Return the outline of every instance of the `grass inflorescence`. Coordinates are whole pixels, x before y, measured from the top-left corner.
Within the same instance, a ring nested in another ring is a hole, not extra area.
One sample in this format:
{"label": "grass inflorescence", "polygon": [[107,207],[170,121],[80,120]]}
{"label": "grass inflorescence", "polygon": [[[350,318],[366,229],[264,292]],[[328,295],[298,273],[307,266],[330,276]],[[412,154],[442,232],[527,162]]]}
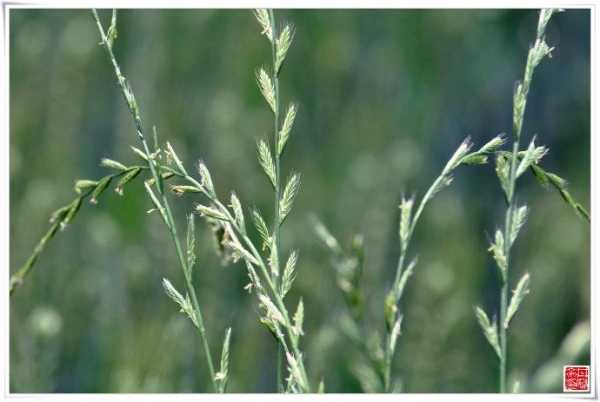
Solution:
{"label": "grass inflorescence", "polygon": [[346,319],[345,324],[346,331],[352,339],[356,340],[367,355],[370,365],[361,367],[358,378],[367,390],[377,390],[387,392],[395,392],[400,390],[400,382],[395,382],[392,373],[394,356],[403,321],[403,315],[400,311],[399,305],[409,279],[412,275],[417,264],[417,258],[408,259],[408,252],[414,231],[425,208],[435,195],[452,183],[454,171],[461,165],[478,165],[487,163],[489,156],[494,154],[504,143],[504,137],[500,134],[489,141],[476,151],[472,151],[473,144],[469,138],[465,139],[447,162],[439,175],[418,202],[413,197],[409,198],[404,197],[399,205],[400,213],[398,237],[399,235],[400,253],[392,285],[385,298],[383,312],[384,330],[385,336],[382,342],[375,334],[375,346],[361,330],[359,307],[363,300],[359,288],[364,256],[361,237],[355,237],[351,252],[343,251],[335,237],[317,220],[314,225],[316,233],[333,254],[333,263],[338,273],[338,284],[352,313],[351,320]]}
{"label": "grass inflorescence", "polygon": [[120,163],[104,157],[101,162],[102,167],[111,168],[116,172],[104,176],[98,180],[82,179],[76,180],[74,187],[76,195],[74,199],[65,205],[53,211],[49,219],[50,227],[39,241],[32,253],[21,267],[10,277],[9,286],[9,292],[11,296],[15,290],[23,284],[25,279],[29,275],[48,243],[57,233],[66,229],[77,215],[85,200],[89,199],[90,204],[96,205],[100,197],[113,183],[115,191],[120,195],[124,195],[124,188],[138,177],[142,171],[147,170],[147,166],[139,165],[126,166]]}
{"label": "grass inflorescence", "polygon": [[524,205],[517,205],[515,193],[517,179],[531,167],[537,164],[549,150],[542,146],[535,146],[535,136],[526,150],[519,156],[523,122],[528,93],[535,69],[545,57],[551,57],[552,48],[547,45],[544,37],[546,26],[555,10],[547,9],[540,12],[535,44],[530,48],[527,59],[523,81],[518,83],[514,94],[513,109],[513,141],[512,152],[498,154],[496,160],[496,171],[507,205],[504,228],[496,230],[494,239],[489,249],[496,263],[501,281],[499,321],[491,320],[483,309],[475,306],[475,313],[485,337],[496,353],[499,363],[499,391],[503,393],[507,388],[506,381],[508,348],[507,333],[511,319],[517,311],[524,298],[530,291],[530,277],[527,272],[523,275],[518,284],[509,303],[508,292],[510,284],[509,277],[511,249],[527,217],[528,207]]}
{"label": "grass inflorescence", "polygon": [[550,58],[553,48],[546,43],[545,36],[546,26],[557,9],[542,9],[539,14],[535,42],[529,50],[522,82],[517,83],[513,100],[513,116],[512,151],[498,150],[496,157],[496,172],[507,206],[505,216],[504,227],[497,229],[489,250],[496,264],[501,282],[498,322],[495,318],[490,319],[485,311],[479,306],[475,307],[475,314],[485,337],[497,356],[499,364],[499,390],[502,394],[507,391],[508,331],[512,319],[530,290],[530,273],[524,273],[518,282],[509,301],[510,273],[512,267],[511,250],[527,219],[530,208],[523,204],[519,205],[516,198],[517,181],[526,171],[530,171],[544,187],[553,186],[567,204],[572,207],[576,214],[589,222],[589,214],[581,204],[575,201],[567,189],[566,181],[559,176],[543,169],[539,163],[549,150],[545,147],[536,145],[534,136],[526,149],[521,151],[522,130],[528,95],[534,72],[543,59]]}
{"label": "grass inflorescence", "polygon": [[194,222],[192,215],[188,221],[187,242],[188,248],[185,253],[181,244],[164,183],[165,178],[171,177],[175,174],[164,168],[160,163],[164,153],[176,158],[175,165],[183,170],[183,166],[172,150],[168,142],[164,151],[158,147],[156,131],[154,129],[155,147],[151,150],[146,139],[140,112],[134,93],[129,82],[123,75],[113,52],[113,47],[117,34],[117,11],[113,10],[110,28],[105,32],[95,8],[93,13],[101,38],[102,43],[112,64],[116,78],[133,120],[138,138],[144,149],[133,148],[135,153],[139,155],[146,163],[152,175],[151,179],[144,182],[145,188],[154,208],[149,211],[157,211],[166,227],[176,250],[177,257],[185,280],[186,293],[185,297],[174,287],[168,279],[163,279],[163,286],[166,293],[190,319],[197,329],[200,340],[203,347],[211,382],[216,392],[224,392],[227,384],[228,362],[229,350],[230,328],[227,333],[222,349],[223,358],[221,364],[221,370],[217,373],[215,369],[202,314],[193,283],[193,275],[196,258],[194,248],[195,243]]}
{"label": "grass inflorescence", "polygon": [[[171,166],[172,172],[186,183],[173,186],[172,191],[181,194],[202,194],[206,201],[195,206],[195,212],[204,217],[215,233],[226,257],[234,262],[243,261],[247,269],[250,282],[245,288],[256,293],[261,313],[260,320],[278,342],[287,363],[287,384],[284,388],[280,377],[278,390],[288,392],[309,392],[311,388],[304,363],[304,356],[300,348],[300,340],[303,335],[304,305],[300,298],[293,314],[287,310],[285,299],[295,279],[298,253],[291,250],[286,260],[282,258],[280,247],[281,227],[290,213],[300,185],[300,175],[293,172],[285,182],[281,178],[281,159],[290,136],[296,115],[296,105],[290,104],[287,108],[283,122],[279,121],[281,105],[279,90],[279,76],[293,37],[293,29],[288,23],[279,31],[273,11],[260,9],[255,11],[255,15],[262,28],[262,32],[271,43],[273,63],[269,73],[265,67],[258,68],[256,75],[258,87],[274,116],[274,131],[271,140],[259,140],[257,146],[257,159],[274,191],[273,222],[270,229],[258,208],[251,211],[252,220],[261,240],[257,245],[249,236],[243,204],[235,192],[230,193],[229,207],[217,195],[210,171],[203,162],[199,162],[197,169],[199,180],[192,177],[179,162]],[[178,161],[175,152],[171,149],[172,160]]]}

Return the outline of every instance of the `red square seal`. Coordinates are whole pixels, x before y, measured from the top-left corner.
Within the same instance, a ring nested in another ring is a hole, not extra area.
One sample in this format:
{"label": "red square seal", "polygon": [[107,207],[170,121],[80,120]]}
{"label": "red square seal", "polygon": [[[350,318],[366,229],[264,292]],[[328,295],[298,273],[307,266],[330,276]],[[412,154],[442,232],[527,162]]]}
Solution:
{"label": "red square seal", "polygon": [[589,377],[589,366],[585,365],[574,365],[570,366],[563,366],[563,392],[590,392]]}

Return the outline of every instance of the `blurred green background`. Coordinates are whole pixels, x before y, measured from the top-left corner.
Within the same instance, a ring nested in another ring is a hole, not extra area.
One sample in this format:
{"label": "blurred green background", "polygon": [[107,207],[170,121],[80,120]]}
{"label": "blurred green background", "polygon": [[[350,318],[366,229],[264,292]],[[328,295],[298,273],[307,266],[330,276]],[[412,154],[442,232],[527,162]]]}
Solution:
{"label": "blurred green background", "polygon": [[[510,133],[514,82],[522,77],[527,51],[536,34],[537,10],[276,10],[276,18],[294,23],[297,32],[281,76],[282,99],[296,101],[301,106],[283,162],[284,177],[293,169],[302,172],[302,190],[283,231],[283,249],[299,248],[298,277],[289,298],[292,307],[302,295],[306,309],[304,351],[312,383],[324,378],[327,392],[361,392],[360,384],[353,374],[358,354],[339,330],[339,317],[344,308],[327,253],[313,234],[308,214],[314,211],[342,241],[361,231],[365,235],[366,255],[365,289],[369,300],[369,327],[382,332],[382,306],[398,257],[398,204],[402,195],[422,195],[466,134],[479,146],[500,132]],[[210,392],[202,351],[190,324],[161,290],[162,276],[181,287],[183,283],[172,245],[157,215],[146,215],[151,205],[140,182],[134,183],[122,198],[112,191],[95,206],[85,204],[73,224],[54,238],[28,280],[10,300],[10,390],[14,392]],[[10,10],[10,265],[13,272],[23,263],[47,227],[49,213],[73,198],[72,185],[77,178],[98,178],[107,172],[98,162],[106,156],[128,163],[137,161],[128,146],[137,144],[135,132],[89,10]],[[271,135],[272,117],[255,84],[255,68],[270,64],[270,48],[250,10],[120,10],[116,55],[133,87],[147,128],[156,125],[161,141],[169,140],[189,167],[200,158],[207,162],[220,195],[235,189],[245,205],[255,205],[270,217],[272,192],[255,159],[255,140]],[[460,168],[451,187],[438,195],[426,210],[410,247],[420,260],[402,303],[405,317],[394,371],[406,392],[496,392],[497,385],[496,357],[479,330],[472,308],[476,303],[496,312],[499,284],[494,263],[486,250],[490,236],[503,219],[505,205],[492,165]],[[520,382],[522,391],[561,391],[562,364],[589,362],[590,274],[590,230],[553,191],[542,189],[529,173],[519,181],[518,198],[531,207],[530,218],[514,250],[513,285],[525,270],[532,274],[532,290],[512,324],[509,341],[509,377]],[[534,75],[524,126],[525,142],[535,134],[551,150],[541,165],[569,180],[572,194],[588,208],[590,196],[590,10],[569,10],[554,16],[547,29],[548,43],[556,48],[551,59],[543,62]],[[218,356],[225,327],[233,326],[230,392],[274,392],[274,341],[257,320],[255,297],[242,290],[248,279],[243,265],[222,266],[215,255],[207,226],[199,224],[199,260],[196,284],[214,354]],[[181,232],[193,200],[173,199]]]}

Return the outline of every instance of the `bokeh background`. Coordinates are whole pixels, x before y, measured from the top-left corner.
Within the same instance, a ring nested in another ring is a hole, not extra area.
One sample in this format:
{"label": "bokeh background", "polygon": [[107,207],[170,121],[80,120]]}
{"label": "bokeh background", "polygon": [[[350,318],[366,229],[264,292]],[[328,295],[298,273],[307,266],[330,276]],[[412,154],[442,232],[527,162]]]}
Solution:
{"label": "bokeh background", "polygon": [[[344,306],[327,253],[313,233],[308,213],[315,212],[344,244],[356,233],[364,233],[366,250],[364,288],[369,301],[368,328],[382,332],[382,303],[398,259],[398,204],[403,194],[421,196],[466,134],[479,145],[501,132],[510,133],[514,82],[522,76],[527,50],[535,35],[537,10],[276,10],[277,19],[293,21],[297,32],[280,80],[283,100],[294,100],[301,106],[283,164],[284,175],[293,169],[302,172],[302,190],[283,231],[283,247],[300,249],[298,278],[289,298],[293,306],[302,295],[306,309],[304,348],[312,383],[324,378],[327,392],[361,392],[354,372],[360,356],[340,331],[339,320]],[[162,291],[161,277],[183,285],[171,242],[158,216],[145,214],[151,206],[139,181],[121,197],[111,191],[95,206],[85,204],[73,224],[54,238],[26,283],[10,300],[10,392],[210,392],[202,353],[191,325]],[[137,161],[128,147],[138,141],[89,10],[10,10],[10,271],[22,265],[47,226],[50,212],[72,199],[74,179],[99,177],[107,171],[98,164],[106,156],[128,163]],[[272,193],[255,159],[255,141],[271,134],[272,117],[255,84],[255,68],[270,61],[270,48],[250,10],[120,10],[116,54],[135,91],[147,128],[156,125],[161,140],[170,140],[188,166],[201,158],[210,166],[218,192],[224,196],[234,188],[246,205],[256,205],[270,217]],[[451,187],[437,196],[426,210],[411,247],[420,260],[402,303],[405,318],[394,371],[406,392],[496,392],[497,386],[496,358],[480,331],[471,309],[476,303],[496,312],[499,282],[493,261],[487,252],[489,238],[503,218],[505,205],[492,165],[460,168]],[[553,191],[542,189],[529,173],[519,181],[518,198],[531,207],[530,218],[514,250],[513,285],[525,270],[532,274],[532,290],[512,324],[509,341],[509,381],[519,381],[521,392],[561,391],[562,363],[589,363],[590,280],[590,229]],[[554,15],[546,34],[555,51],[536,71],[525,117],[524,136],[527,142],[535,134],[550,150],[542,165],[569,180],[572,194],[588,208],[590,196],[590,11],[579,9]],[[195,281],[214,353],[218,356],[225,327],[233,326],[230,392],[274,392],[274,341],[257,320],[255,297],[242,289],[248,280],[243,265],[222,266],[214,252],[208,228],[198,225],[200,264]],[[181,229],[192,199],[173,200]]]}

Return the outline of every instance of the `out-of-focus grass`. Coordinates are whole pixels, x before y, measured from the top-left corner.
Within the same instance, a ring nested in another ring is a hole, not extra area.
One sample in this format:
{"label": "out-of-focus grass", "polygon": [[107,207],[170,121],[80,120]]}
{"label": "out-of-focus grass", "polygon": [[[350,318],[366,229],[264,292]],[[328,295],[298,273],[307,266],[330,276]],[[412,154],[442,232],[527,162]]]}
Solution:
{"label": "out-of-focus grass", "polygon": [[[299,103],[300,111],[285,162],[303,172],[303,187],[287,225],[283,248],[292,244],[302,250],[298,278],[291,297],[303,296],[307,316],[305,346],[307,369],[317,380],[323,375],[329,392],[354,392],[360,389],[350,370],[349,344],[340,334],[336,318],[342,306],[325,253],[320,249],[302,212],[315,211],[344,238],[357,231],[365,232],[365,279],[374,317],[378,313],[397,258],[397,206],[403,192],[427,187],[457,143],[469,133],[477,144],[511,127],[512,83],[519,78],[538,14],[531,10],[376,11],[284,10],[297,27],[294,49],[288,56],[282,90]],[[52,243],[29,282],[11,299],[10,379],[12,392],[183,392],[211,390],[192,329],[162,295],[160,278],[178,275],[175,257],[157,218],[139,212],[149,208],[142,186],[134,184],[124,198],[109,194],[99,206],[85,208],[74,225]],[[11,270],[21,265],[44,230],[49,212],[69,199],[75,178],[101,176],[99,161],[104,155],[131,162],[128,145],[134,143],[131,123],[99,43],[89,11],[24,9],[11,11],[10,133]],[[272,203],[253,153],[247,152],[273,125],[256,88],[252,69],[269,56],[250,11],[174,10],[122,10],[117,51],[125,72],[130,74],[145,119],[171,141],[188,165],[201,157],[208,163],[221,193],[234,189],[266,211]],[[471,314],[475,302],[496,310],[497,277],[487,252],[486,232],[501,219],[504,207],[496,202],[501,196],[491,168],[461,170],[452,188],[436,197],[412,239],[420,251],[419,269],[405,295],[406,323],[397,353],[399,372],[407,392],[476,392],[497,389],[494,357]],[[514,254],[516,278],[525,270],[536,273],[529,298],[512,324],[509,374],[537,385],[539,370],[558,353],[563,340],[578,322],[589,320],[590,296],[589,227],[577,219],[555,194],[541,189],[531,177],[522,180],[520,197],[534,208]],[[590,31],[588,10],[569,10],[556,16],[548,30],[548,42],[558,45],[552,59],[540,66],[530,95],[524,131],[552,149],[544,164],[570,181],[572,193],[589,207],[590,159]],[[239,334],[232,342],[229,391],[242,392],[274,390],[274,346],[257,322],[251,296],[241,290],[248,280],[242,266],[223,268],[214,256],[208,231],[201,229],[197,289],[211,333],[223,333],[230,322]],[[176,219],[183,223],[190,206],[177,202]],[[570,363],[589,363],[589,348],[585,348]]]}

